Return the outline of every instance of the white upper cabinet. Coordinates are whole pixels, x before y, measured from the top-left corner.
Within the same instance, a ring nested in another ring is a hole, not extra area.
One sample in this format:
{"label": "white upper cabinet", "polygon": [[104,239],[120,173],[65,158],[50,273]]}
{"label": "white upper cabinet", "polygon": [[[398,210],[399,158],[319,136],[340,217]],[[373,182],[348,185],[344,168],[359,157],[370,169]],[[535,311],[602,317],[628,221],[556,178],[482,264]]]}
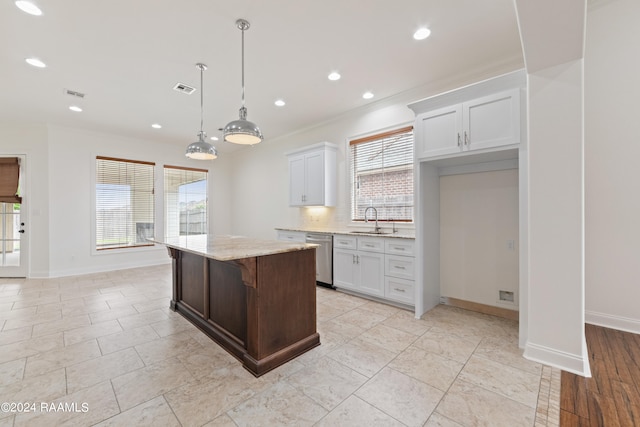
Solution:
{"label": "white upper cabinet", "polygon": [[337,146],[329,143],[320,143],[302,149],[287,153],[289,166],[289,183],[290,189],[289,206],[334,206],[336,202],[336,184],[337,180],[336,161],[336,154]]}
{"label": "white upper cabinet", "polygon": [[416,119],[418,129],[417,148],[417,157],[420,159],[450,155],[472,150],[478,150],[520,143],[520,89],[513,89],[419,114]]}

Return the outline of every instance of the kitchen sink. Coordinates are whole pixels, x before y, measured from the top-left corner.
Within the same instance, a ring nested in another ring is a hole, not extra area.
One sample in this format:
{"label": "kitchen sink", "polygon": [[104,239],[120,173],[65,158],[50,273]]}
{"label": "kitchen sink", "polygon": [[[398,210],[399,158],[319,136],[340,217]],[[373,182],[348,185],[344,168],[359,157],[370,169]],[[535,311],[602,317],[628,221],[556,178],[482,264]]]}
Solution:
{"label": "kitchen sink", "polygon": [[348,233],[353,234],[374,234],[378,235],[385,234],[393,234],[389,231],[351,231]]}

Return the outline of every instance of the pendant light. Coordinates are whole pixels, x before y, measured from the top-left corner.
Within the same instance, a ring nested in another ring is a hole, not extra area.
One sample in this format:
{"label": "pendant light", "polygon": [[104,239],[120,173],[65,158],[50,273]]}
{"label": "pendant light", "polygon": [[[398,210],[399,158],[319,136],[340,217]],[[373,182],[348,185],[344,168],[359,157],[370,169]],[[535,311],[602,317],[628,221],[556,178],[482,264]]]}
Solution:
{"label": "pendant light", "polygon": [[239,111],[239,119],[232,121],[225,126],[224,131],[224,140],[235,144],[250,145],[256,144],[262,141],[263,137],[261,132],[257,125],[250,121],[246,120],[247,112],[245,105],[244,65],[244,32],[250,28],[249,22],[243,19],[238,19],[236,22],[237,28],[242,31],[242,106]]}
{"label": "pendant light", "polygon": [[203,95],[204,91],[203,80],[203,71],[207,69],[206,65],[202,63],[197,63],[196,66],[200,71],[200,106],[201,112],[200,131],[198,135],[199,139],[188,146],[186,150],[186,157],[199,160],[212,160],[217,158],[217,150],[212,145],[205,141],[206,134],[203,130]]}

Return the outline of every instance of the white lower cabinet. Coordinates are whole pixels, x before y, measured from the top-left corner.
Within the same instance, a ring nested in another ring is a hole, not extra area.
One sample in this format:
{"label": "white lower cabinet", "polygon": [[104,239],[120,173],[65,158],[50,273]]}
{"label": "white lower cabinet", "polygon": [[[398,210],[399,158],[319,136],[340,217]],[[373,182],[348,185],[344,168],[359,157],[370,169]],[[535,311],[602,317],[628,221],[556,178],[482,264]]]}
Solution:
{"label": "white lower cabinet", "polygon": [[[384,253],[370,252],[365,250],[349,249],[344,248],[357,248],[361,246],[361,242],[365,242],[367,238],[359,238],[348,236],[337,236],[334,240],[334,255],[333,259],[334,275],[334,285],[339,288],[343,288],[379,297],[384,297]],[[372,249],[376,250],[375,245],[368,241],[367,245],[372,245]]]}
{"label": "white lower cabinet", "polygon": [[414,243],[413,239],[386,238],[380,237],[335,235],[334,240],[334,255],[333,259],[334,283],[336,287],[351,290],[356,292],[410,305],[414,305],[414,281],[415,269],[413,253]]}

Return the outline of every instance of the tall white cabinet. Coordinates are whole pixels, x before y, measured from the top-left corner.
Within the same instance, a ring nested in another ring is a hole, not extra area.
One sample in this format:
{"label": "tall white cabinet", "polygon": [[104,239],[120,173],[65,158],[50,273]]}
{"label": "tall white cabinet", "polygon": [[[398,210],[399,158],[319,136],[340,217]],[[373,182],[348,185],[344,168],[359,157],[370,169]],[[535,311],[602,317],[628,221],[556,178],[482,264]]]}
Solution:
{"label": "tall white cabinet", "polygon": [[288,157],[289,171],[289,206],[336,206],[336,186],[337,180],[336,159],[337,145],[324,142],[286,153]]}
{"label": "tall white cabinet", "polygon": [[415,313],[417,318],[439,303],[440,299],[440,176],[515,168],[519,168],[518,179],[519,280],[518,284],[521,334],[526,325],[527,258],[528,254],[527,179],[526,118],[526,74],[524,70],[514,72],[415,102],[409,105],[416,115],[415,124],[415,169],[416,243],[416,300]]}

